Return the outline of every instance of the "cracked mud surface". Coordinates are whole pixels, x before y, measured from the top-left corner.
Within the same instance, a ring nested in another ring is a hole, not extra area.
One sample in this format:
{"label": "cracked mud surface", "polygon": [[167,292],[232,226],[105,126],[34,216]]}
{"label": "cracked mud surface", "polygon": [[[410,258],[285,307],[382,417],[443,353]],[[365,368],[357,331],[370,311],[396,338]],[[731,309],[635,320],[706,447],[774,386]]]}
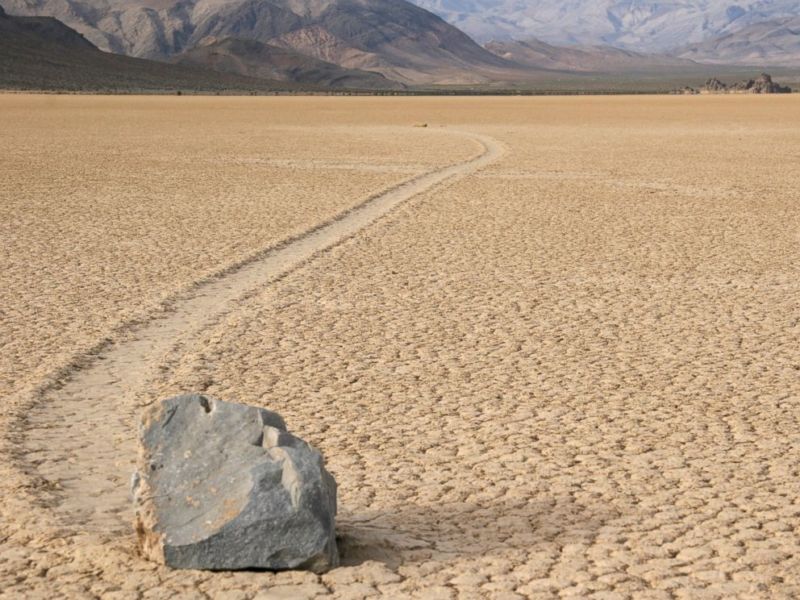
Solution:
{"label": "cracked mud surface", "polygon": [[[124,529],[109,534],[59,521],[59,491],[12,465],[4,465],[0,586],[9,596],[281,598],[324,597],[516,598],[523,597],[670,598],[792,598],[800,594],[800,486],[797,469],[800,452],[800,174],[791,159],[800,149],[800,105],[792,98],[407,99],[348,103],[348,99],[302,99],[318,112],[298,116],[288,98],[273,101],[273,127],[373,127],[429,122],[478,133],[500,141],[506,154],[480,171],[412,198],[389,215],[279,280],[261,287],[204,322],[189,344],[168,348],[150,385],[154,397],[191,389],[276,410],[293,430],[323,451],[340,487],[340,533],[347,565],[320,577],[308,574],[169,572],[136,558]],[[433,128],[443,141],[423,171],[467,159],[475,150]],[[280,160],[322,160],[301,144]],[[195,258],[182,260],[187,272],[205,272],[209,265]],[[3,436],[17,439],[7,425],[14,406],[5,406]],[[103,299],[87,295],[84,301],[104,312]],[[422,160],[396,150],[398,163]],[[408,128],[410,153],[421,133]],[[91,465],[73,464],[77,474]]]}

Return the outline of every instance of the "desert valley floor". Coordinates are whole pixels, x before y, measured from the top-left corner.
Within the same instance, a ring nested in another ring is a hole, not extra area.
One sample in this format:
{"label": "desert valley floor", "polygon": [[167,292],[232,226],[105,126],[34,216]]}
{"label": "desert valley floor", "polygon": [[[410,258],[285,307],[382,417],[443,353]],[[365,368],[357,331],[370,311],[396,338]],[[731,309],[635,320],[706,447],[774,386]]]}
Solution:
{"label": "desert valley floor", "polygon": [[[0,96],[0,587],[2,598],[284,598],[798,598],[800,587],[800,97],[334,98]],[[169,571],[136,555],[127,490],[135,454],[135,424],[141,406],[168,395],[193,390],[278,411],[294,432],[320,448],[339,484],[339,537],[345,565],[326,574]],[[257,271],[272,249],[301,244],[310,254],[289,259],[276,271]],[[353,222],[354,208],[379,201],[384,208],[370,222]],[[313,241],[321,224],[331,224],[328,242]]]}

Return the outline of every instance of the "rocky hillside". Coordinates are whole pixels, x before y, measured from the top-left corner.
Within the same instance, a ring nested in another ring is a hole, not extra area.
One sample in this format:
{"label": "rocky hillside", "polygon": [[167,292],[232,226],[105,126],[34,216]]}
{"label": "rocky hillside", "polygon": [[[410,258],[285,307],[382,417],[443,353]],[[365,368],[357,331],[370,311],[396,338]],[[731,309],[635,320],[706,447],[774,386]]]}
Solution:
{"label": "rocky hillside", "polygon": [[463,33],[432,14],[403,0],[0,0],[8,11],[18,14],[54,16],[74,28],[101,49],[138,57],[165,60],[207,44],[230,38],[255,41],[287,48],[348,69],[371,70],[405,83],[465,83],[517,78],[513,66],[484,49]]}
{"label": "rocky hillside", "polygon": [[767,65],[795,67],[800,64],[800,16],[768,21],[750,25],[736,32],[713,38],[702,43],[683,47],[676,52],[677,55],[700,62],[715,64]]}
{"label": "rocky hillside", "polygon": [[0,8],[0,89],[35,90],[112,91],[172,91],[183,90],[210,91],[264,91],[309,89],[292,83],[284,83],[220,73],[203,69],[188,68],[112,54],[100,51],[80,34],[53,18],[41,17],[10,17]]}
{"label": "rocky hillside", "polygon": [[22,17],[7,15],[0,6],[0,31],[2,35],[0,41],[10,44],[12,40],[22,43],[43,45],[48,44],[56,45],[65,49],[90,50],[96,50],[95,46],[84,37],[56,19],[47,17]]}
{"label": "rocky hillside", "polygon": [[213,69],[218,71],[263,78],[309,84],[332,89],[391,90],[403,89],[404,85],[388,79],[380,73],[344,68],[332,63],[304,55],[294,50],[266,44],[251,40],[229,39],[198,46],[171,59],[172,63]]}
{"label": "rocky hillside", "polygon": [[501,57],[525,66],[533,68],[592,73],[651,72],[666,69],[690,69],[699,66],[692,61],[664,55],[640,53],[608,46],[570,47],[552,45],[533,39],[525,41],[493,41],[484,45],[488,50]]}

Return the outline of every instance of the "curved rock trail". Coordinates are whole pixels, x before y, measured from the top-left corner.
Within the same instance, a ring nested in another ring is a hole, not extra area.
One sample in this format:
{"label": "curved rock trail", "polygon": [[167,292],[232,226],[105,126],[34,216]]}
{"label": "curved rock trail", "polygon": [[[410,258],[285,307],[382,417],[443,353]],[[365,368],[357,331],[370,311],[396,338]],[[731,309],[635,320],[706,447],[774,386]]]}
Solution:
{"label": "curved rock trail", "polygon": [[136,417],[140,404],[156,400],[147,396],[146,387],[176,348],[189,346],[201,331],[235,306],[236,301],[291,272],[318,254],[333,248],[391,211],[400,204],[441,184],[462,178],[494,162],[502,153],[500,144],[486,136],[463,132],[452,132],[479,143],[484,150],[472,159],[423,174],[371,198],[360,205],[319,226],[264,253],[249,262],[198,287],[165,316],[150,321],[134,331],[130,339],[111,346],[88,365],[74,372],[64,385],[47,393],[30,413],[25,423],[24,448],[26,458],[42,478],[50,482],[59,491],[54,513],[65,528],[100,535],[113,535],[129,531],[132,517],[128,489],[136,453],[135,442]]}

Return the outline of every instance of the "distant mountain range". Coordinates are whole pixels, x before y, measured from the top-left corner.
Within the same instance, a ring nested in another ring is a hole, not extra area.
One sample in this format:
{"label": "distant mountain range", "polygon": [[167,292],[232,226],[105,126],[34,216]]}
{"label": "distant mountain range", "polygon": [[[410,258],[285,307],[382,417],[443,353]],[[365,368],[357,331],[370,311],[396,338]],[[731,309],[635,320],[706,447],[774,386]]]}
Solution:
{"label": "distant mountain range", "polygon": [[413,0],[419,5],[438,14],[479,41],[539,39],[552,44],[589,46],[608,45],[640,52],[663,53],[688,44],[701,44],[715,38],[732,34],[759,23],[800,16],[800,2],[795,0],[480,0]]}
{"label": "distant mountain range", "polygon": [[800,17],[790,17],[752,24],[735,32],[713,38],[702,43],[685,46],[676,51],[677,55],[685,58],[712,64],[770,65],[793,67],[800,65]]}
{"label": "distant mountain range", "polygon": [[247,40],[284,48],[350,70],[373,71],[402,83],[478,83],[505,78],[519,78],[515,66],[487,51],[462,32],[431,13],[403,0],[1,0],[10,14],[54,16],[79,32],[101,49],[143,58],[169,60],[188,51],[187,61],[197,64],[200,56],[213,57],[210,50],[196,50],[205,45],[222,43],[228,59],[212,58],[230,68],[235,62],[231,55],[243,52],[248,56],[240,60],[244,72],[251,72],[254,54],[264,54],[265,49],[246,48],[224,41],[230,39]]}
{"label": "distant mountain range", "polygon": [[[42,53],[60,54],[53,45],[56,28],[67,38],[79,37],[87,47],[71,47],[61,58],[72,57],[72,72],[81,66],[75,52],[92,53],[83,58],[98,72],[124,66],[141,75],[159,71],[210,82],[207,73],[218,72],[230,83],[269,80],[269,85],[306,86],[322,89],[400,90],[410,86],[449,85],[518,85],[555,78],[563,82],[562,74],[627,73],[682,73],[696,76],[702,69],[695,61],[720,64],[793,65],[800,55],[798,32],[800,5],[793,0],[756,0],[734,5],[715,0],[657,2],[605,0],[415,0],[483,40],[492,39],[483,46],[440,17],[406,0],[0,0],[0,5],[20,23],[26,19],[51,18],[42,39],[34,42],[31,30],[25,34],[28,46],[42,46],[25,57],[23,39],[15,36],[14,62],[34,70],[52,67]],[[150,61],[146,63],[120,62],[121,55]]]}

